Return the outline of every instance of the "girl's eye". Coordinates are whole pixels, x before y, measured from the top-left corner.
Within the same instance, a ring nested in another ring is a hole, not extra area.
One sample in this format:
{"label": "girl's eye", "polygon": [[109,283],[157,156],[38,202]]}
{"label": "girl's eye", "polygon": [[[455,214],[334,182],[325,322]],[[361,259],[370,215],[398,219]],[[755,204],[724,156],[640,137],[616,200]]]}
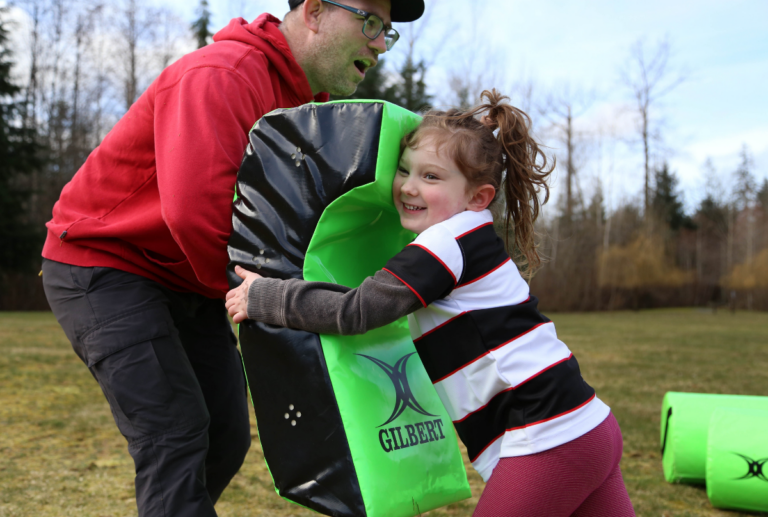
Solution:
{"label": "girl's eye", "polygon": [[431,173],[427,173],[425,176],[426,179],[428,179],[432,180],[439,179],[435,174]]}
{"label": "girl's eye", "polygon": [[400,174],[405,175],[409,175],[409,172],[405,169],[403,167],[399,166],[396,171]]}

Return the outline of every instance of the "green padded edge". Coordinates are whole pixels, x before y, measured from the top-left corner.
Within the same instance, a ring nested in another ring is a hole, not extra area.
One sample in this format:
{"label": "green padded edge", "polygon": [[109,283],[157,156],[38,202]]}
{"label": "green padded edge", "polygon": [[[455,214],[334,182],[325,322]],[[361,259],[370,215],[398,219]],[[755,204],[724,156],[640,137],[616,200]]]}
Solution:
{"label": "green padded edge", "polygon": [[[445,439],[387,453],[383,451],[379,441],[379,425],[386,421],[394,407],[394,388],[383,370],[367,359],[355,354],[361,351],[393,365],[402,357],[415,351],[406,318],[359,336],[320,335],[321,341],[332,384],[337,398],[368,517],[410,517],[471,496],[461,455],[451,421],[416,354],[407,362],[407,376],[416,399],[428,412],[441,417]],[[420,117],[404,109],[382,101],[355,100],[384,104],[384,111],[374,183],[358,187],[332,202],[323,213],[308,248],[304,265],[304,278],[309,281],[324,281],[355,287],[384,266],[388,260],[414,239],[415,234],[402,228],[392,201],[391,186],[399,159],[400,141],[403,135],[418,125]],[[408,409],[386,428],[434,419]],[[443,471],[436,469],[434,465],[442,465]],[[360,221],[371,221],[361,227]]]}

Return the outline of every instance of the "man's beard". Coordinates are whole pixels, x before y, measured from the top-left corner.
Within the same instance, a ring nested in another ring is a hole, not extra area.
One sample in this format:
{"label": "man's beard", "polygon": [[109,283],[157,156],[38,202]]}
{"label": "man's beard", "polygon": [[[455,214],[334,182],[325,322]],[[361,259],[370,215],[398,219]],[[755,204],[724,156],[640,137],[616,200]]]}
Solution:
{"label": "man's beard", "polygon": [[360,81],[355,82],[349,78],[349,63],[345,60],[344,64],[340,69],[336,56],[337,48],[332,42],[327,45],[317,45],[309,52],[307,62],[311,63],[313,78],[316,86],[329,93],[336,96],[347,96],[351,95],[355,92]]}

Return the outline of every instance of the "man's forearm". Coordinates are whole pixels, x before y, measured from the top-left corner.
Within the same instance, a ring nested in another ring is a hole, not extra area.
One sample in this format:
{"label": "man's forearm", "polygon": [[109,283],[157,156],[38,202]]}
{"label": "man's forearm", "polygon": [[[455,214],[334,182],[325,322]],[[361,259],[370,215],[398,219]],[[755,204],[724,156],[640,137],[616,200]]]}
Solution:
{"label": "man's forearm", "polygon": [[404,284],[385,271],[378,271],[374,277],[367,278],[360,287],[353,289],[335,284],[297,280],[260,279],[251,283],[248,295],[248,318],[266,323],[313,332],[348,335],[364,333],[397,320],[421,307],[419,300]]}

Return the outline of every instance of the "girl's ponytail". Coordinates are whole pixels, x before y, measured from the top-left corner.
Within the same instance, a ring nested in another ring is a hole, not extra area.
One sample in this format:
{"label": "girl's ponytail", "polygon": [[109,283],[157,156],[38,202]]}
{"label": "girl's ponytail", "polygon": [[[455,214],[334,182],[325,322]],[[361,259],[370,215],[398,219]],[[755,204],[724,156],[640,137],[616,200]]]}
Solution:
{"label": "girl's ponytail", "polygon": [[[530,277],[541,261],[536,248],[534,224],[542,205],[549,199],[549,190],[546,180],[554,168],[554,163],[549,167],[547,158],[531,135],[531,120],[527,114],[503,101],[509,98],[494,90],[484,91],[480,96],[487,101],[468,110],[431,111],[425,114],[422,124],[403,139],[403,145],[415,148],[426,136],[435,137],[433,141],[439,150],[446,152],[466,177],[471,186],[490,185],[503,192],[505,240],[509,252],[526,276]],[[540,203],[538,193],[544,190],[544,200]],[[509,242],[510,232],[514,235],[513,246]]]}
{"label": "girl's ponytail", "polygon": [[[542,263],[536,248],[534,223],[539,214],[541,204],[546,203],[549,197],[549,188],[546,182],[555,165],[548,167],[547,158],[531,135],[531,119],[525,112],[502,101],[509,99],[493,89],[484,91],[480,98],[488,101],[479,108],[488,110],[482,121],[488,128],[497,131],[497,139],[502,150],[504,163],[504,177],[502,184],[505,205],[504,216],[506,236],[513,230],[515,239],[513,253],[517,255],[519,265],[524,266],[526,271],[531,273]],[[540,203],[538,193],[544,190],[544,200]]]}

